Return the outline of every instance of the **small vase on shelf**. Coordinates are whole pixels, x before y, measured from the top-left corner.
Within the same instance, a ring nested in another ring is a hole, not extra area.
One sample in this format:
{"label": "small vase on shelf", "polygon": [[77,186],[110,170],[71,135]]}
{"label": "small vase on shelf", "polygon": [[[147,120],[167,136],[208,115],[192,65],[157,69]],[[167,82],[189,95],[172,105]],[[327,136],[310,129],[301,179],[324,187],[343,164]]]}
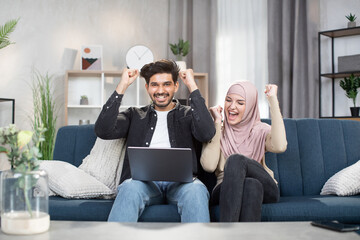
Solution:
{"label": "small vase on shelf", "polygon": [[359,117],[359,111],[360,107],[350,107],[351,115],[353,117]]}
{"label": "small vase on shelf", "polygon": [[176,64],[179,66],[180,70],[181,71],[185,71],[187,69],[186,62],[184,61],[176,61]]}
{"label": "small vase on shelf", "polygon": [[348,28],[351,28],[356,27],[356,22],[354,21],[352,22],[348,22]]}
{"label": "small vase on shelf", "polygon": [[80,105],[88,105],[89,104],[88,97],[86,95],[82,95],[84,96],[81,96],[80,103]]}

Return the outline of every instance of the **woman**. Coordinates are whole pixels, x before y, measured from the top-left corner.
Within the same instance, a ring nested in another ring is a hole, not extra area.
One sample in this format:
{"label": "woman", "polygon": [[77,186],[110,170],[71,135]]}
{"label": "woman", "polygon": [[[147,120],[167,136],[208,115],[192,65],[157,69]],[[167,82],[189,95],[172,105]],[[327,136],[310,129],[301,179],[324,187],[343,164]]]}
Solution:
{"label": "woman", "polygon": [[220,222],[261,221],[261,207],[262,203],[278,202],[279,196],[279,191],[272,172],[265,164],[265,152],[268,151],[277,153],[286,151],[287,143],[285,129],[277,98],[277,86],[271,84],[266,86],[265,93],[269,103],[272,120],[271,126],[260,121],[258,106],[258,93],[253,83],[247,82],[238,82],[230,86],[225,99],[224,110],[224,119],[223,126],[221,126],[223,109],[219,106],[210,108],[216,127],[216,134],[211,142],[204,145],[201,159],[201,163],[204,169],[209,172],[215,171],[217,178],[217,183],[212,193],[211,204],[220,204]]}

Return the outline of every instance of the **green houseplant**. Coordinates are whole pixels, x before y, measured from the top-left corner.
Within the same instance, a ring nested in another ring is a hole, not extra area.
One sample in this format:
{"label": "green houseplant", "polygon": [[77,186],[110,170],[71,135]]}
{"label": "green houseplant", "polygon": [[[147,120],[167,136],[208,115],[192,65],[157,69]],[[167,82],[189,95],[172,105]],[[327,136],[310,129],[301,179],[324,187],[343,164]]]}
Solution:
{"label": "green houseplant", "polygon": [[176,57],[177,62],[178,61],[182,61],[183,57],[184,57],[189,53],[190,49],[190,45],[189,41],[184,41],[183,39],[179,39],[178,43],[170,44],[169,45],[172,52]]}
{"label": "green houseplant", "polygon": [[356,98],[358,93],[358,89],[360,86],[360,79],[359,77],[355,77],[354,74],[352,74],[348,77],[346,77],[342,80],[340,80],[340,87],[346,92],[346,96],[350,99],[352,99],[354,107],[352,107],[350,108],[352,116],[359,116],[359,107],[356,107]]}
{"label": "green houseplant", "polygon": [[348,14],[350,15],[344,16],[349,20],[348,25],[349,28],[354,27],[356,27],[356,23],[355,21],[357,17],[354,15],[356,14],[352,15],[352,13]]}
{"label": "green houseplant", "polygon": [[15,20],[11,20],[5,23],[4,25],[0,26],[0,49],[4,48],[11,44],[13,44],[14,43],[10,41],[9,36],[14,30],[19,20],[20,19],[13,19]]}
{"label": "green houseplant", "polygon": [[179,39],[178,43],[170,44],[169,45],[172,52],[176,57],[176,62],[180,69],[181,70],[186,70],[186,63],[187,62],[183,61],[183,57],[184,57],[189,53],[190,49],[190,45],[189,41],[184,41],[183,39]]}
{"label": "green houseplant", "polygon": [[39,147],[41,154],[41,159],[46,160],[53,160],[53,152],[55,140],[57,115],[56,117],[57,108],[55,103],[54,94],[52,83],[52,78],[47,72],[44,76],[37,71],[34,71],[34,76],[32,84],[33,100],[34,113],[33,114],[33,129],[36,129],[42,126],[47,129],[44,133],[44,139],[46,140],[40,143]]}
{"label": "green houseplant", "polygon": [[11,169],[1,173],[1,216],[1,227],[2,231],[8,234],[33,234],[43,232],[48,230],[50,222],[48,211],[48,181],[47,174],[43,171],[39,171],[39,164],[38,160],[41,156],[39,149],[40,143],[44,141],[43,135],[45,128],[37,128],[34,132],[30,131],[20,131],[12,124],[5,128],[0,128],[0,151],[6,154],[11,165]]}

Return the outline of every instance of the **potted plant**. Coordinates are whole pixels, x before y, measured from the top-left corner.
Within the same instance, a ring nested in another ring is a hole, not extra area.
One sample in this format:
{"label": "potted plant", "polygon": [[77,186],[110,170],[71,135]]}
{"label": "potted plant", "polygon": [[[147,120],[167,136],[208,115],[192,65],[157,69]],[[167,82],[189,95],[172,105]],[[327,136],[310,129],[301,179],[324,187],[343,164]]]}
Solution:
{"label": "potted plant", "polygon": [[11,169],[6,171],[1,172],[1,215],[1,228],[3,232],[9,234],[24,235],[40,233],[49,230],[50,218],[48,212],[48,178],[46,172],[38,170],[39,166],[38,160],[41,156],[39,149],[39,144],[44,140],[43,135],[45,129],[39,128],[34,131],[19,131],[13,123],[5,128],[0,128],[0,152],[5,152],[11,165]]}
{"label": "potted plant", "polygon": [[358,93],[358,89],[360,86],[360,79],[359,77],[355,77],[354,74],[351,74],[350,77],[346,77],[342,80],[340,82],[340,87],[346,92],[346,96],[351,99],[352,99],[354,107],[350,107],[352,117],[358,117],[359,115],[359,107],[356,107],[356,98]]}
{"label": "potted plant", "polygon": [[88,97],[86,95],[82,95],[80,101],[80,105],[88,105]]}
{"label": "potted plant", "polygon": [[184,57],[189,53],[190,49],[190,45],[189,41],[184,41],[183,39],[179,39],[178,43],[173,44],[169,44],[170,48],[172,52],[176,57],[176,62],[180,68],[180,70],[186,70],[186,63],[187,62],[183,61],[183,57]]}
{"label": "potted plant", "polygon": [[57,114],[57,108],[55,103],[54,92],[52,84],[52,77],[48,75],[48,72],[44,75],[34,70],[34,77],[32,82],[33,102],[34,109],[33,118],[31,120],[33,124],[33,130],[41,127],[46,128],[46,132],[44,132],[44,137],[45,141],[41,142],[39,146],[39,149],[42,156],[41,159],[44,160],[53,160],[53,152],[55,140],[56,130]]}
{"label": "potted plant", "polygon": [[348,28],[356,27],[356,23],[355,21],[357,17],[354,15],[356,14],[352,15],[351,12],[348,16],[344,16],[349,20],[348,24]]}
{"label": "potted plant", "polygon": [[20,19],[15,19],[7,22],[2,26],[0,26],[0,49],[4,48],[9,45],[14,43],[12,42],[10,42],[9,36],[14,30],[19,20]]}

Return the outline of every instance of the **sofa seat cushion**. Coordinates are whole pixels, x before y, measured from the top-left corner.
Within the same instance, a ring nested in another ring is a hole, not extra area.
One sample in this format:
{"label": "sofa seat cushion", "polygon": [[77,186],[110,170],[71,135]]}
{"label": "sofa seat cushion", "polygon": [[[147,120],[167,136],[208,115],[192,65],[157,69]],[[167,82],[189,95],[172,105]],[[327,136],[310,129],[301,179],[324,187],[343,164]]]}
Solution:
{"label": "sofa seat cushion", "polygon": [[280,202],[275,204],[264,204],[262,211],[262,221],[303,221],[326,220],[337,220],[341,222],[356,223],[360,223],[360,195],[344,197],[332,196],[322,196],[319,195],[315,196],[284,197],[280,197]]}
{"label": "sofa seat cushion", "polygon": [[[110,213],[114,200],[94,199],[66,199],[59,196],[55,196],[53,197],[49,197],[49,213],[52,220],[61,220],[84,221],[107,221],[109,213]],[[148,206],[140,217],[138,222],[180,222],[180,216],[177,211],[177,207],[174,205],[169,205],[165,204],[163,205],[156,205]]]}
{"label": "sofa seat cushion", "polygon": [[49,197],[49,212],[51,220],[60,220],[83,221],[107,221],[108,216],[112,207],[114,200],[96,199],[66,199],[59,196]]}
{"label": "sofa seat cushion", "polygon": [[139,219],[139,222],[180,222],[181,220],[180,216],[177,211],[177,206],[172,204],[164,204],[162,205],[154,205],[146,207]]}
{"label": "sofa seat cushion", "polygon": [[[335,196],[322,196],[318,195],[314,196],[280,197],[279,203],[263,204],[262,209],[262,221],[303,221],[326,220],[337,220],[341,222],[354,223],[360,223],[360,195],[343,197]],[[219,221],[219,206],[213,206],[211,209],[211,217],[212,221]]]}

